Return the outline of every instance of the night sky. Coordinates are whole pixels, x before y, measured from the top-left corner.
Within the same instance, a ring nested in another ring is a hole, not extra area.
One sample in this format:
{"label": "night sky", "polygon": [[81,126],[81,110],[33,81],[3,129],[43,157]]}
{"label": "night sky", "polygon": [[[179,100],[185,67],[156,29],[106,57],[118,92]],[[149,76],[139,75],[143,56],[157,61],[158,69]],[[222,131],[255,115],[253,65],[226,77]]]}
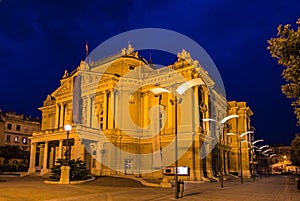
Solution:
{"label": "night sky", "polygon": [[[85,57],[85,44],[88,40],[90,51],[106,40],[120,33],[134,29],[143,28],[162,28],[178,32],[187,36],[194,40],[203,47],[214,61],[223,79],[228,100],[246,101],[253,111],[252,124],[256,128],[255,139],[264,139],[267,144],[290,144],[295,134],[300,129],[296,125],[296,119],[289,101],[281,92],[280,87],[284,82],[281,73],[283,68],[277,64],[277,60],[272,58],[267,50],[267,40],[277,35],[277,25],[290,23],[294,26],[300,15],[300,0],[254,0],[250,1],[230,0],[189,1],[169,0],[152,1],[148,0],[138,1],[123,0],[119,1],[58,1],[0,0],[0,65],[1,69],[0,78],[0,108],[5,111],[12,111],[34,116],[42,116],[37,108],[41,106],[47,95],[54,91],[58,86],[65,69],[74,70]],[[159,60],[155,54],[151,57],[154,62]]]}

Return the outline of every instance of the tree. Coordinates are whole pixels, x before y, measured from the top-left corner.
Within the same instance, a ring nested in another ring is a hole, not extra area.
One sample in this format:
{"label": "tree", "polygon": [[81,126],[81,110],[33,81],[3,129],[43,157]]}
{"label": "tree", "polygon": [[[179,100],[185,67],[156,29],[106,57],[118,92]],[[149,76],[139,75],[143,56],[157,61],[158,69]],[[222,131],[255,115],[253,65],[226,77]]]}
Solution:
{"label": "tree", "polygon": [[[79,158],[77,160],[73,160],[67,161],[68,165],[71,167],[70,172],[70,180],[73,181],[81,180],[85,180],[89,178],[88,173],[86,169],[86,163]],[[51,174],[49,178],[53,181],[59,181],[61,176],[61,165],[62,167],[65,162],[64,159],[59,159],[55,162],[58,164],[51,168]]]}
{"label": "tree", "polygon": [[278,30],[277,37],[268,40],[268,44],[269,44],[267,48],[270,52],[271,56],[278,59],[278,64],[282,65],[285,68],[282,73],[282,77],[286,80],[286,84],[281,86],[282,93],[286,95],[287,98],[292,99],[292,104],[290,105],[294,107],[294,112],[297,118],[297,124],[300,125],[300,17],[296,23],[298,26],[297,30],[292,29],[290,24],[284,25],[279,25]]}
{"label": "tree", "polygon": [[12,146],[0,146],[0,157],[3,157],[4,159],[4,163],[7,164],[8,164],[11,159],[23,159],[23,160],[27,165],[28,163],[29,157],[29,153],[28,151],[24,151],[19,148],[20,147]]}
{"label": "tree", "polygon": [[298,134],[297,133],[291,144],[291,154],[290,158],[293,164],[297,166],[300,166],[300,135]]}

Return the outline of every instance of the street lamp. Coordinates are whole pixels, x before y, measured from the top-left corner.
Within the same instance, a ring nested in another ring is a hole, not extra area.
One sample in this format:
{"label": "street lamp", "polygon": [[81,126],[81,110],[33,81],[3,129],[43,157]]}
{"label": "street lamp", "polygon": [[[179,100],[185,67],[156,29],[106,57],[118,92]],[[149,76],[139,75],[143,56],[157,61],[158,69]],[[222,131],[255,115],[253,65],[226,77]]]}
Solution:
{"label": "street lamp", "polygon": [[238,135],[234,133],[227,133],[227,135],[233,135],[237,136],[237,138],[239,145],[239,162],[240,170],[241,184],[243,184],[243,177],[242,164],[243,166],[242,161],[242,153],[241,142],[243,137],[248,134],[252,134],[255,132],[251,131],[247,131],[245,132],[240,135]]}
{"label": "street lamp", "polygon": [[272,151],[272,149],[268,149],[264,151],[263,150],[262,154],[266,154],[267,152]]}
{"label": "street lamp", "polygon": [[261,152],[263,150],[261,149],[267,148],[270,146],[268,145],[264,145],[258,148]]}
{"label": "street lamp", "polygon": [[[242,141],[244,142],[248,142],[249,146],[250,144],[251,154],[251,161],[252,173],[253,179],[255,182],[255,172],[254,168],[255,170],[254,160],[255,152],[254,148],[258,148],[258,147],[254,145],[259,142],[263,142],[265,140],[261,139],[258,139],[260,140],[257,140],[253,142],[252,143],[247,141]],[[261,151],[260,149],[259,151]]]}
{"label": "street lamp", "polygon": [[[268,164],[269,162],[269,161],[272,157],[276,157],[278,155],[276,154],[270,154],[268,160]],[[271,174],[272,174],[273,169],[271,165],[271,168],[268,169],[271,169]],[[270,174],[268,175],[269,177],[270,175]],[[269,165],[270,165],[270,164],[269,163]]]}
{"label": "street lamp", "polygon": [[228,116],[227,116],[220,121],[218,121],[214,119],[208,118],[202,119],[203,123],[204,122],[212,121],[217,123],[218,125],[219,123],[220,128],[219,145],[220,146],[219,151],[219,155],[220,163],[219,161],[220,172],[221,184],[221,188],[223,188],[223,179],[224,181],[223,174],[223,163],[222,165],[221,160],[223,153],[223,152],[221,144],[222,143],[221,140],[223,133],[223,128],[225,123],[229,120],[233,118],[237,118],[240,116],[236,115],[230,115]]}
{"label": "street lamp", "polygon": [[254,145],[259,142],[263,142],[265,140],[262,139],[260,139],[255,141],[251,144]]}
{"label": "street lamp", "polygon": [[[178,145],[177,126],[177,111],[178,103],[181,103],[182,99],[183,98],[178,98],[177,95],[174,95],[174,99],[170,99],[170,103],[175,107],[175,149],[175,199],[178,199],[178,175]],[[199,85],[204,85],[204,83],[200,78],[196,78],[185,82],[179,86],[176,90],[176,91],[179,95],[183,95],[185,92],[185,91],[194,86]],[[156,94],[165,93],[163,92],[172,94],[169,90],[161,87],[156,87],[149,90],[153,93]]]}
{"label": "street lamp", "polygon": [[261,153],[265,154],[263,155],[267,157],[267,175],[265,177],[267,176],[270,177],[270,166],[269,168],[270,164],[270,155],[273,155],[270,153],[266,153],[274,150],[270,149],[267,149],[269,150],[266,150]]}
{"label": "street lamp", "polygon": [[262,153],[264,148],[268,148],[270,146],[268,145],[265,145],[258,147],[259,148],[255,151],[259,152],[259,157],[260,163],[259,167],[260,165],[260,179],[262,179],[262,164],[263,166],[262,157]]}
{"label": "street lamp", "polygon": [[72,126],[68,124],[64,126],[64,128],[67,134],[66,145],[66,151],[65,153],[67,163],[70,159],[70,155],[69,140],[69,136],[71,129],[72,131]]}

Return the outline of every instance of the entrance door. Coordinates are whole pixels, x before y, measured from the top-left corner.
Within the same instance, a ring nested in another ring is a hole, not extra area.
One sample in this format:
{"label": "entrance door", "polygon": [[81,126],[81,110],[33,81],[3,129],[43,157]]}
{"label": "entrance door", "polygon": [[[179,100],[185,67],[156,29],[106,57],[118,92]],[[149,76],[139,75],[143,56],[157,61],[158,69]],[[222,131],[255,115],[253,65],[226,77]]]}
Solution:
{"label": "entrance door", "polygon": [[207,172],[206,161],[206,157],[202,159],[202,167],[204,176],[203,174],[203,176],[206,177],[207,177]]}
{"label": "entrance door", "polygon": [[125,159],[125,174],[133,174],[133,169],[132,165],[133,163],[133,159]]}

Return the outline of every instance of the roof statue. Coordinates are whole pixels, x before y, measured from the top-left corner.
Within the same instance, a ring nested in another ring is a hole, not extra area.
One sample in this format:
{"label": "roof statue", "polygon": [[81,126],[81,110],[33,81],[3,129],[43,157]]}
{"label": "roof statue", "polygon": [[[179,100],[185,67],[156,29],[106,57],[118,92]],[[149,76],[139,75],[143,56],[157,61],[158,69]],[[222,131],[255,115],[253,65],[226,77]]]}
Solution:
{"label": "roof statue", "polygon": [[122,48],[121,53],[122,56],[127,55],[132,55],[134,51],[134,49],[130,43],[128,43],[128,48],[126,49],[127,48]]}
{"label": "roof statue", "polygon": [[190,53],[183,49],[181,52],[178,52],[177,57],[178,57],[178,61],[184,60],[192,64],[193,59],[191,58]]}
{"label": "roof statue", "polygon": [[63,78],[67,78],[69,75],[68,70],[65,70],[64,73]]}

